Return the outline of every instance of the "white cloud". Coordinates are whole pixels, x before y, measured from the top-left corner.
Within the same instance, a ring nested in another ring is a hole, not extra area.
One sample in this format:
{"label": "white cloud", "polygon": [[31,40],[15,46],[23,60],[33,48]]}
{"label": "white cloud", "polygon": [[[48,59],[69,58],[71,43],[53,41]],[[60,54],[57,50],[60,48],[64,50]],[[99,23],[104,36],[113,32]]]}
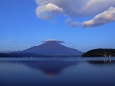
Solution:
{"label": "white cloud", "polygon": [[[37,9],[36,10],[37,15],[39,18],[47,20],[50,19],[54,18],[57,14],[62,13],[68,16],[76,18],[74,17],[83,17],[81,18],[85,17],[96,16],[91,20],[83,22],[82,26],[83,25],[86,28],[94,27],[98,26],[114,21],[114,19],[110,19],[109,20],[110,15],[112,18],[115,18],[114,17],[113,13],[114,15],[115,0],[35,0],[38,5]],[[70,20],[66,20],[67,24],[72,27],[75,27],[79,25],[78,22],[73,22]],[[113,8],[110,8],[111,6]],[[109,7],[109,10],[106,9],[108,9]],[[105,11],[106,10],[108,11]]]}
{"label": "white cloud", "polygon": [[84,8],[82,9],[82,13],[85,13],[86,16],[89,16],[96,15],[102,12],[111,7],[115,7],[115,0],[91,0],[87,3],[89,4],[86,4]]}
{"label": "white cloud", "polygon": [[68,25],[73,28],[80,25],[79,24],[78,22],[72,22],[72,20],[71,19],[67,19],[65,20]]}
{"label": "white cloud", "polygon": [[68,16],[81,17],[85,17],[89,16],[96,15],[104,11],[110,7],[115,7],[115,0],[36,0],[36,1],[38,5],[38,7],[45,4],[51,3],[63,9],[65,14],[70,15]]}
{"label": "white cloud", "polygon": [[50,3],[46,4],[43,4],[37,7],[36,11],[37,15],[39,18],[47,20],[53,18],[58,14],[64,11],[62,10],[64,9],[60,8],[54,4]]}
{"label": "white cloud", "polygon": [[83,27],[88,28],[99,26],[109,23],[113,21],[115,21],[115,8],[114,7],[110,7],[107,11],[104,11],[104,12],[97,15],[91,20],[83,22],[82,26],[83,24]]}

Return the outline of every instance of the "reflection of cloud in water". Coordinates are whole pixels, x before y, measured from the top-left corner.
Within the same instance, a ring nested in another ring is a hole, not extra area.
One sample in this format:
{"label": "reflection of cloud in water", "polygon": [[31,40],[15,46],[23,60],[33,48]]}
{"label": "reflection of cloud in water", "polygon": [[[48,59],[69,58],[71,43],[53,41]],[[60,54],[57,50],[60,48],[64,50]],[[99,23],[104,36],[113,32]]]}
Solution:
{"label": "reflection of cloud in water", "polygon": [[79,62],[75,61],[16,61],[16,63],[20,63],[25,65],[33,69],[37,69],[41,71],[45,74],[49,76],[53,76],[59,74],[62,70],[71,66],[73,66],[79,64]]}

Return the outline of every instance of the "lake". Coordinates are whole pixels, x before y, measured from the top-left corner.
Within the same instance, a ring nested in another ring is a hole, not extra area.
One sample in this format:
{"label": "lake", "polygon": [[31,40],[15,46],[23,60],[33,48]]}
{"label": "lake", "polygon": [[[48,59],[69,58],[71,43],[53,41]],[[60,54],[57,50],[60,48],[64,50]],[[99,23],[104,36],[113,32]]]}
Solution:
{"label": "lake", "polygon": [[93,58],[74,58],[70,57],[72,58],[0,58],[0,86],[115,86],[115,58],[103,58],[99,57]]}

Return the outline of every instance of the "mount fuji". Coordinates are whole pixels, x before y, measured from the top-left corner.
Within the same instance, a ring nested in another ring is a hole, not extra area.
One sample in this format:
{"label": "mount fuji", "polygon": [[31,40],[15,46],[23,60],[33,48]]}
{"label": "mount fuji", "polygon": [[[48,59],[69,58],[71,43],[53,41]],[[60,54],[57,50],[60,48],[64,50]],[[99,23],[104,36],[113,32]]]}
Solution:
{"label": "mount fuji", "polygon": [[40,45],[31,47],[27,49],[20,51],[8,53],[0,53],[0,56],[5,57],[78,57],[82,55],[84,53],[76,49],[72,48],[70,48],[61,44],[61,43],[65,43],[64,42],[55,40],[49,40],[47,41],[43,41],[44,43]]}
{"label": "mount fuji", "polygon": [[82,53],[82,52],[76,49],[70,48],[63,45],[60,43],[64,43],[62,41],[50,40],[46,41],[44,41],[44,43],[38,46],[34,46],[28,49],[21,51],[23,53],[31,53],[43,55],[58,56],[68,56],[77,55],[81,55]]}

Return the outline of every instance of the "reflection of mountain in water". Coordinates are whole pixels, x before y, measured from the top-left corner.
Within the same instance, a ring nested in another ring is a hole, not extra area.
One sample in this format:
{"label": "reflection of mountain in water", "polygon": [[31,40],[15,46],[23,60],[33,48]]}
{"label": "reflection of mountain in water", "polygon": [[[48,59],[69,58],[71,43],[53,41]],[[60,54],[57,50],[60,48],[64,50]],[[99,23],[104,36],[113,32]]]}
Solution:
{"label": "reflection of mountain in water", "polygon": [[75,61],[22,61],[24,62],[19,62],[25,65],[34,69],[36,69],[40,70],[44,73],[48,75],[55,75],[59,74],[62,70],[71,66],[76,65],[79,63]]}

